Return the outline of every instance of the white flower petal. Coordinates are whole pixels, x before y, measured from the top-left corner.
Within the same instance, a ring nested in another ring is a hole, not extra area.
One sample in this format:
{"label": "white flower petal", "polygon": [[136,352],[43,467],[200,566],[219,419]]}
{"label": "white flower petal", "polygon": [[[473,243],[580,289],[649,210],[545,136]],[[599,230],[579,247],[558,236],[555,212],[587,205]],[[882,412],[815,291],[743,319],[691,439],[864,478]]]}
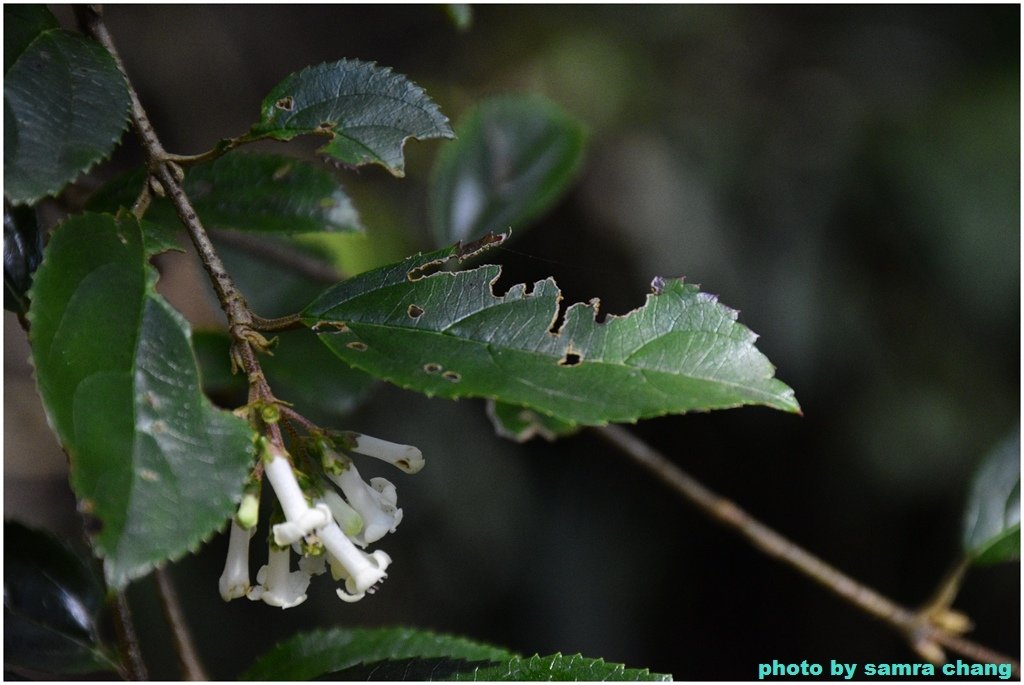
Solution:
{"label": "white flower petal", "polygon": [[244,596],[250,590],[248,554],[249,550],[249,541],[252,535],[252,531],[245,530],[232,520],[231,526],[228,551],[224,570],[219,579],[219,590],[223,599],[227,601]]}
{"label": "white flower petal", "polygon": [[351,448],[354,452],[383,460],[395,466],[406,473],[414,474],[421,470],[425,464],[421,451],[413,446],[394,443],[365,435],[354,434],[355,446]]}

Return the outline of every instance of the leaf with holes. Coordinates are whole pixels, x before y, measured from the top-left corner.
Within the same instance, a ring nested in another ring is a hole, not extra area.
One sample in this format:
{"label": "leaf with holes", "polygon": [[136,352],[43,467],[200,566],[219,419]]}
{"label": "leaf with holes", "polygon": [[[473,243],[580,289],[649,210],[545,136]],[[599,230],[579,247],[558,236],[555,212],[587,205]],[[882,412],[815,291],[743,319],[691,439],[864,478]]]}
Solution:
{"label": "leaf with holes", "polygon": [[251,431],[244,421],[213,407],[202,394],[187,324],[154,289],[156,273],[146,262],[142,235],[137,222],[129,215],[117,220],[110,215],[86,214],[70,219],[54,233],[30,292],[30,339],[38,386],[50,421],[69,456],[72,486],[92,524],[96,552],[103,557],[108,584],[119,587],[149,571],[157,563],[193,550],[221,526],[232,512],[251,463]]}
{"label": "leaf with holes", "polygon": [[309,67],[287,77],[268,94],[261,105],[261,119],[238,142],[270,138],[286,141],[300,135],[311,134],[327,136],[330,140],[318,151],[348,165],[380,164],[396,176],[404,175],[403,145],[407,139],[452,138],[453,134],[447,119],[420,87],[390,69],[359,60],[342,60]]}
{"label": "leaf with holes", "polygon": [[[298,160],[278,155],[231,153],[205,164],[188,169],[183,188],[207,228],[273,233],[300,233],[330,231],[363,231],[360,219],[349,197],[329,172]],[[132,206],[146,182],[145,171],[139,170],[122,176],[108,183],[90,198],[88,208],[94,211],[116,212],[119,208]],[[153,198],[145,216],[146,221],[177,229],[181,224],[170,201],[163,198]]]}
{"label": "leaf with holes", "polygon": [[758,404],[793,412],[800,411],[792,390],[773,376],[774,368],[754,344],[756,335],[736,321],[737,312],[720,304],[715,297],[677,279],[655,279],[645,305],[625,315],[596,321],[598,302],[575,304],[565,311],[564,322],[555,328],[561,294],[553,279],[540,280],[529,289],[520,283],[499,296],[491,290],[501,271],[491,264],[466,271],[435,270],[448,262],[465,260],[486,246],[502,242],[503,236],[491,236],[473,245],[448,248],[367,272],[328,289],[301,313],[302,321],[320,334],[321,341],[351,365],[406,388],[448,398],[477,396],[529,408],[571,423],[599,425],[682,412]]}
{"label": "leaf with holes", "polygon": [[248,680],[287,680],[300,681],[316,679],[327,674],[343,671],[361,663],[395,659],[446,657],[476,661],[504,661],[514,657],[512,653],[500,648],[471,641],[463,638],[406,628],[379,628],[375,629],[338,629],[301,633],[276,646],[260,658],[241,678]]}
{"label": "leaf with holes", "polygon": [[965,512],[963,541],[964,549],[974,564],[983,565],[1020,559],[1020,436],[1019,431],[989,454],[978,470],[973,481],[968,505]]}
{"label": "leaf with holes", "polygon": [[459,127],[457,141],[444,147],[438,158],[430,189],[431,221],[436,242],[440,245],[476,239],[490,232],[515,231],[552,205],[562,194],[580,164],[585,138],[582,125],[562,111],[557,105],[539,96],[505,96],[488,100],[474,109]]}
{"label": "leaf with holes", "polygon": [[14,203],[30,203],[54,193],[113,150],[127,124],[130,102],[125,79],[111,56],[102,46],[80,35],[52,28],[39,34],[24,50],[7,71],[4,80],[4,193]]}
{"label": "leaf with holes", "polygon": [[9,521],[4,523],[4,668],[24,669],[33,674],[77,674],[117,671],[115,652],[104,645],[100,636],[100,612],[105,591],[86,563],[64,545],[47,533],[30,529],[20,523]]}

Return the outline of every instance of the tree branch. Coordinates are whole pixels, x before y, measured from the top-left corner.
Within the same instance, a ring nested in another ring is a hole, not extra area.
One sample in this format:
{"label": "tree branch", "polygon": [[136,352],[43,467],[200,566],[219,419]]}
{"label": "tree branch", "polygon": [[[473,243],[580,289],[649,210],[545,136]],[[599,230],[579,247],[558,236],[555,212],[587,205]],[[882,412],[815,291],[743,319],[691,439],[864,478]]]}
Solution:
{"label": "tree branch", "polygon": [[[182,172],[171,160],[155,132],[102,18],[98,6],[75,6],[79,21],[92,36],[110,53],[125,77],[131,101],[131,120],[148,158],[151,176],[157,180],[172,203],[180,220],[185,227],[211,281],[221,307],[228,320],[228,329],[232,339],[232,359],[235,366],[244,370],[249,379],[251,400],[275,401],[266,382],[254,349],[265,349],[268,343],[253,327],[254,317],[221,260],[182,185]],[[283,446],[279,430],[270,426],[271,438]]]}
{"label": "tree branch", "polygon": [[884,621],[905,634],[915,650],[929,658],[944,660],[944,655],[930,643],[936,643],[964,656],[985,663],[1010,663],[1017,678],[1021,667],[1014,659],[954,634],[931,622],[931,615],[926,611],[913,611],[898,604],[833,567],[754,518],[731,501],[710,490],[646,443],[620,426],[608,426],[594,429],[598,435],[657,477],[708,516],[743,536],[764,553],[799,571],[863,611]]}
{"label": "tree branch", "polygon": [[148,673],[142,657],[126,594],[122,589],[114,593],[111,599],[111,608],[114,621],[114,626],[123,663],[128,678],[135,681],[143,681],[148,680]]}
{"label": "tree branch", "polygon": [[168,571],[163,568],[157,568],[155,574],[164,615],[170,628],[179,658],[182,673],[185,680],[194,681],[208,681],[209,677],[206,673],[200,659],[183,614],[179,600]]}

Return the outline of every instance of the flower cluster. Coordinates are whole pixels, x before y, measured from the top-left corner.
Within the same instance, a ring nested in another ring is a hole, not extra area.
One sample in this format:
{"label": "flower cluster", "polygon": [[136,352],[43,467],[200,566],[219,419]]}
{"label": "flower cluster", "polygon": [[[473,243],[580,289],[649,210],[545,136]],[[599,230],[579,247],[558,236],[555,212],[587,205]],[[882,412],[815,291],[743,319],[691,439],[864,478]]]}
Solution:
{"label": "flower cluster", "polygon": [[[285,609],[303,603],[312,576],[325,573],[329,568],[334,581],[344,581],[344,589],[337,589],[338,597],[347,602],[359,601],[386,577],[391,558],[382,550],[366,552],[365,548],[396,528],[402,519],[395,486],[383,477],[363,481],[353,461],[330,442],[321,439],[316,445],[326,481],[302,488],[288,454],[280,447],[261,437],[260,443],[263,474],[275,493],[283,519],[272,526],[267,564],[258,569],[255,586],[250,585],[249,564],[249,545],[258,517],[258,496],[250,492],[245,495],[231,526],[226,564],[219,581],[219,591],[226,602],[243,596]],[[421,452],[415,447],[396,444],[359,434],[347,433],[342,442],[350,451],[383,460],[410,474],[418,472],[425,464]],[[291,553],[299,553],[298,570],[291,570]]]}

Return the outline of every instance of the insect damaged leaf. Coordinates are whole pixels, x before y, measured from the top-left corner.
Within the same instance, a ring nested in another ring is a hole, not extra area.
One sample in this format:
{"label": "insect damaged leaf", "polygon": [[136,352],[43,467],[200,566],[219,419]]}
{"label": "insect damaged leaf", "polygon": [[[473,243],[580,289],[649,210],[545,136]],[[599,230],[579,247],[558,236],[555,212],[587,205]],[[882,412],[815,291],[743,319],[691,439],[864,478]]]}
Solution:
{"label": "insect damaged leaf", "polygon": [[549,330],[557,317],[561,294],[553,279],[513,286],[502,296],[491,291],[500,274],[500,266],[488,265],[464,271],[435,270],[440,264],[466,259],[484,247],[501,242],[505,237],[490,235],[477,243],[423,254],[363,274],[328,289],[302,312],[302,321],[320,334],[321,341],[349,364],[406,388],[447,398],[484,397],[527,408],[570,423],[600,425],[668,414],[758,404],[793,412],[800,411],[792,389],[774,377],[774,367],[755,346],[756,335],[736,320],[738,313],[680,279],[655,279],[645,305],[622,316],[608,316],[603,323],[596,323],[597,301],[574,304],[565,311],[564,322],[557,331]]}
{"label": "insect damaged leaf", "polygon": [[450,138],[454,136],[447,118],[421,88],[402,75],[370,62],[343,59],[339,61],[312,66],[288,76],[267,95],[261,106],[261,119],[236,143],[269,138],[286,141],[300,135],[313,134],[329,137],[329,141],[318,151],[348,165],[380,164],[396,176],[404,176],[404,143],[408,139]]}

